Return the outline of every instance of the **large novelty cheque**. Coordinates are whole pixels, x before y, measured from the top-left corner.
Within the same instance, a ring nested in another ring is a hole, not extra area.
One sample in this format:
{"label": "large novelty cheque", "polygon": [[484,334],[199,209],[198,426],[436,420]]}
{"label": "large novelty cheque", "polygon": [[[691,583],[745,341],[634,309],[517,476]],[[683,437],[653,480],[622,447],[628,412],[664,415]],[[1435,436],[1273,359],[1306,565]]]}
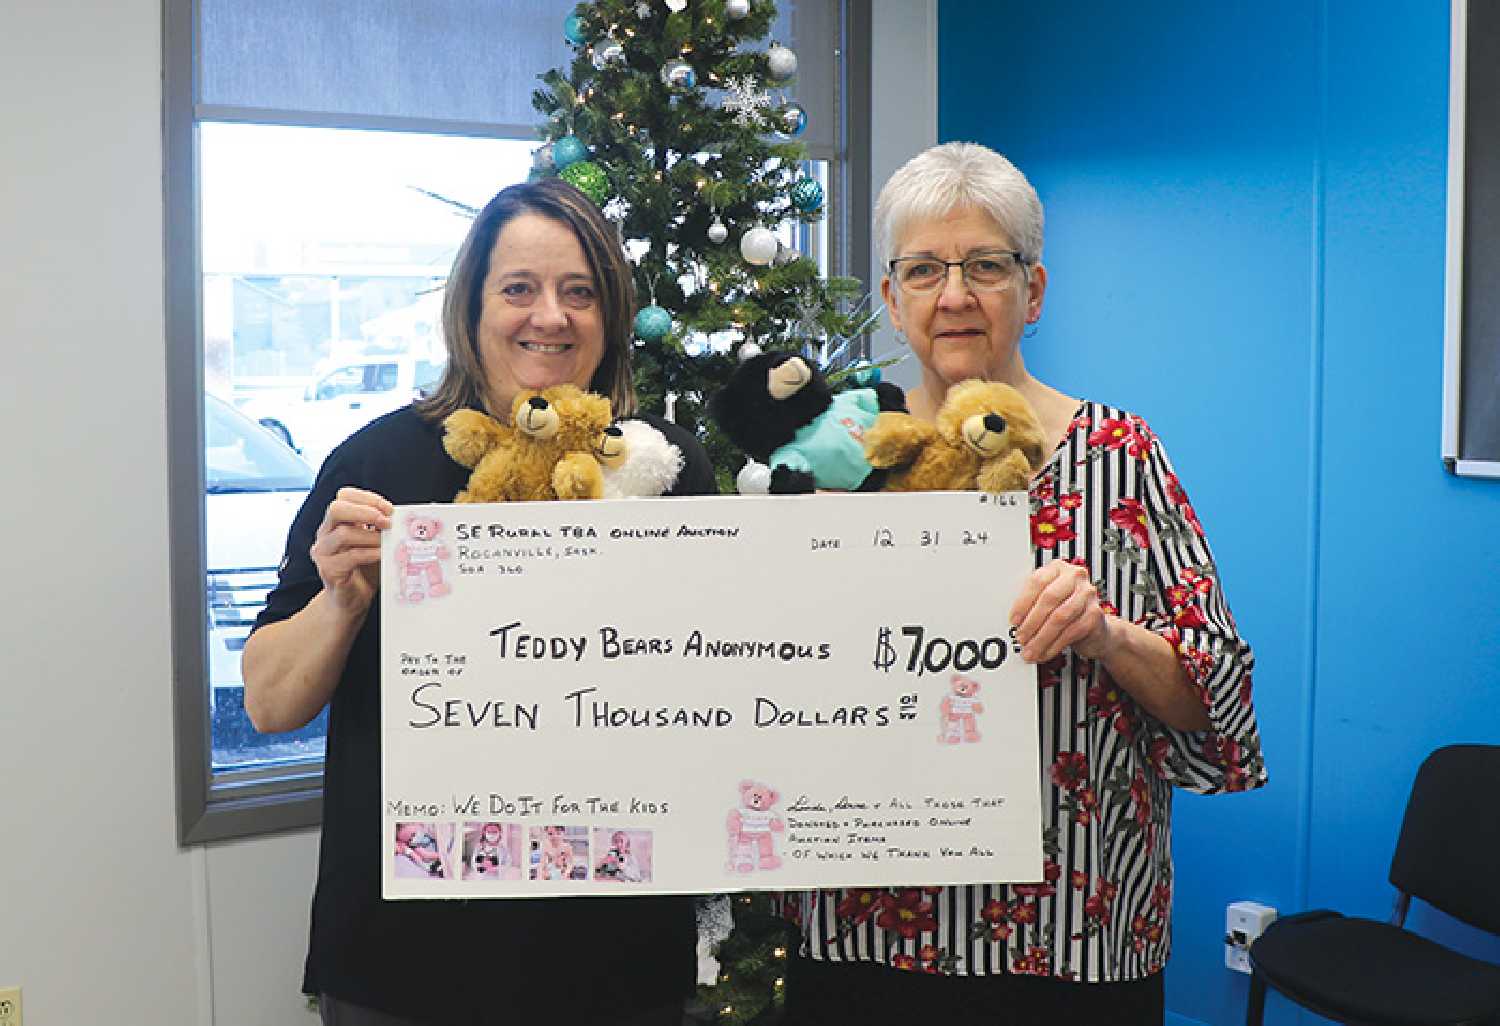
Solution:
{"label": "large novelty cheque", "polygon": [[382,549],[383,890],[388,898],[463,898],[938,884],[1041,879],[1036,673],[1018,656],[1006,615],[1032,565],[1026,494],[916,493],[398,507]]}

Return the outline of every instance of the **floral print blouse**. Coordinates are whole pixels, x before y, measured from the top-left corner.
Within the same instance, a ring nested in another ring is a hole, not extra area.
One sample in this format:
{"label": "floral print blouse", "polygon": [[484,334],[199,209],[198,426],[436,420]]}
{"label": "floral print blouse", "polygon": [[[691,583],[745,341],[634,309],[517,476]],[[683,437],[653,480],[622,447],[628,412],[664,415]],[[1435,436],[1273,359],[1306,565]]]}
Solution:
{"label": "floral print blouse", "polygon": [[1173,786],[1204,794],[1247,790],[1265,784],[1266,774],[1252,701],[1252,652],[1236,631],[1201,524],[1158,439],[1140,416],[1085,401],[1045,470],[1030,484],[1031,538],[1037,567],[1061,558],[1088,568],[1106,611],[1147,627],[1170,642],[1207,711],[1211,728],[1202,732],[1178,731],[1145,714],[1100,665],[1067,652],[1036,670],[1039,693],[1044,879],[1030,883],[895,889],[827,890],[786,895],[786,913],[801,923],[805,956],[823,960],[884,962],[897,969],[943,974],[1027,973],[1093,982],[1137,979],[1161,970],[1169,954],[1173,878],[1169,826]]}

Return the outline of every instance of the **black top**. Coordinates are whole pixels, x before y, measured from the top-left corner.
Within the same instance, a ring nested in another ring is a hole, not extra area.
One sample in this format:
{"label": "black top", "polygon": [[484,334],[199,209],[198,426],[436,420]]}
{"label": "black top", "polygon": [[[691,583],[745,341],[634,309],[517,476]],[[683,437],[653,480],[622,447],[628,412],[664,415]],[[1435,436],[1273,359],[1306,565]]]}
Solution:
{"label": "black top", "polygon": [[[691,896],[387,901],[381,898],[383,821],[380,804],[380,598],[378,594],[353,645],[330,706],[324,777],[323,825],[304,989],[404,1017],[449,1024],[486,1023],[529,1013],[553,1013],[552,1021],[612,1021],[623,1014],[668,1004],[693,991],[696,929]],[[309,552],[326,509],[340,487],[356,486],[377,492],[396,504],[448,502],[465,486],[469,471],[452,461],[442,449],[442,428],[408,407],[375,420],[332,452],[291,527],[281,576],[255,626],[288,618],[306,606],[322,586]],[[670,495],[715,493],[714,472],[704,450],[682,427],[643,413],[685,456],[684,468]]]}

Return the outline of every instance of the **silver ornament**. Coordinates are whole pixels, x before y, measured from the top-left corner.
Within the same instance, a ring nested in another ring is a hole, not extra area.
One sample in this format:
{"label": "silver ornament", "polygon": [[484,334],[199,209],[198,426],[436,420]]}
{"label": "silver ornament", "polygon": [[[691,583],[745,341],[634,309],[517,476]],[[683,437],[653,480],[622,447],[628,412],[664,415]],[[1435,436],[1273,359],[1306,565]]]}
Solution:
{"label": "silver ornament", "polygon": [[807,125],[807,114],[801,106],[795,103],[790,103],[775,114],[776,131],[787,138],[801,136]]}
{"label": "silver ornament", "polygon": [[738,20],[747,17],[750,12],[750,0],[727,0],[726,5],[726,13],[729,18]]}
{"label": "silver ornament", "polygon": [[696,73],[692,66],[683,60],[673,60],[664,65],[661,71],[661,81],[671,88],[686,89],[693,89],[696,85]]}
{"label": "silver ornament", "polygon": [[533,153],[533,168],[539,171],[548,172],[554,169],[555,165],[553,154],[553,144],[549,142],[536,149]]}
{"label": "silver ornament", "polygon": [[717,217],[707,230],[707,235],[710,241],[715,244],[721,244],[728,238],[728,229]]}
{"label": "silver ornament", "polygon": [[644,21],[650,18],[652,11],[650,3],[644,0],[636,5],[635,12],[638,18]]}
{"label": "silver ornament", "polygon": [[610,67],[622,65],[625,60],[625,53],[623,45],[614,41],[609,41],[595,48],[592,61],[596,69],[603,70]]}
{"label": "silver ornament", "polygon": [[775,252],[770,263],[778,267],[788,265],[801,257],[800,252],[793,248],[785,246],[777,239]]}
{"label": "silver ornament", "polygon": [[788,79],[795,75],[797,67],[797,59],[795,53],[787,47],[778,44],[772,46],[767,52],[768,69],[772,78],[780,81]]}

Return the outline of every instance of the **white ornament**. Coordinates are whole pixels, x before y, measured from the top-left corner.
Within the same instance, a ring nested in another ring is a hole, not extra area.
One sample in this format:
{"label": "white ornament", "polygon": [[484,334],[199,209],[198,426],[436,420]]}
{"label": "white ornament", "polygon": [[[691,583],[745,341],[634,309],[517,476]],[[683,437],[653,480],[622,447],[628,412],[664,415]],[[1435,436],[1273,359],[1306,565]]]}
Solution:
{"label": "white ornament", "polygon": [[717,217],[707,230],[707,235],[710,241],[715,244],[721,244],[728,238],[728,229]]}
{"label": "white ornament", "polygon": [[687,0],[666,0],[667,7],[674,13],[681,13],[687,6]]}
{"label": "white ornament", "polygon": [[652,11],[650,3],[644,0],[636,5],[635,11],[638,18],[642,20],[646,20],[650,18]]}
{"label": "white ornament", "polygon": [[739,494],[756,495],[768,494],[770,490],[771,471],[768,466],[751,460],[746,463],[736,476],[736,487]]}
{"label": "white ornament", "polygon": [[752,127],[759,125],[773,105],[773,101],[768,93],[760,89],[758,84],[752,76],[734,76],[726,81],[726,92],[729,94],[723,102],[723,109],[733,113],[737,123],[743,126]]}
{"label": "white ornament", "polygon": [[759,355],[763,352],[762,348],[754,341],[747,341],[741,345],[738,354],[739,361],[744,361]]}
{"label": "white ornament", "polygon": [[740,247],[743,258],[751,264],[762,266],[770,265],[777,255],[781,243],[769,229],[762,227],[748,229],[742,237]]}
{"label": "white ornament", "polygon": [[778,81],[786,80],[795,75],[797,67],[797,59],[795,53],[790,49],[778,44],[772,46],[767,52],[768,65],[771,76]]}
{"label": "white ornament", "polygon": [[727,0],[726,7],[726,13],[730,19],[741,19],[747,16],[750,12],[750,0]]}

